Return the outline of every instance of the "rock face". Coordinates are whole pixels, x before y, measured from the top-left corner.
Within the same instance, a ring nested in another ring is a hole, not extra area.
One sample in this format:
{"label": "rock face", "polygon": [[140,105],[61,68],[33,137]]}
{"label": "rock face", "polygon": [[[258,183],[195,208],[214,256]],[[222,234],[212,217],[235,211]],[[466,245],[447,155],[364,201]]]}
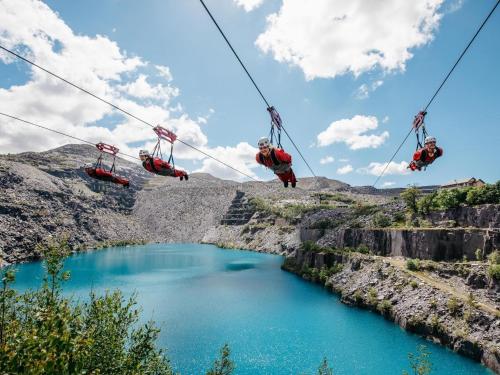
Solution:
{"label": "rock face", "polygon": [[[451,266],[431,263],[432,271],[411,272],[402,267],[397,260],[352,253],[313,253],[298,249],[285,260],[284,269],[296,273],[309,280],[321,283],[341,296],[341,302],[371,310],[398,324],[405,329],[440,343],[461,354],[481,362],[500,374],[500,323],[498,306],[500,302],[495,291],[487,288],[484,266],[471,264]],[[470,286],[471,278],[483,281]],[[467,297],[474,290],[475,299]]]}
{"label": "rock face", "polygon": [[[430,218],[437,223],[448,220],[454,220],[463,224],[467,228],[410,228],[412,229],[358,228],[350,226],[353,215],[350,209],[340,209],[317,212],[306,216],[300,224],[300,235],[301,241],[313,241],[323,246],[342,248],[346,247],[355,248],[361,245],[367,246],[372,253],[387,256],[402,256],[414,258],[438,260],[460,260],[464,258],[474,261],[476,249],[480,249],[485,256],[500,247],[500,231],[498,223],[500,205],[486,205],[479,207],[463,207],[447,212],[438,212],[432,213]],[[389,212],[395,208],[389,207],[385,212]],[[472,225],[476,219],[479,225]]]}

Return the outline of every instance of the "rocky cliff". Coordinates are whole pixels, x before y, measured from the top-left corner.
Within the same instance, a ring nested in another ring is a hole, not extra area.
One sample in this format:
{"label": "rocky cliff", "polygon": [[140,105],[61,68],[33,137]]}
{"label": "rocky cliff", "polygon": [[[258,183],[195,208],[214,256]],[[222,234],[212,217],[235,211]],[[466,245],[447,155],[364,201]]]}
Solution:
{"label": "rocky cliff", "polygon": [[398,324],[407,330],[418,334],[448,347],[461,354],[481,362],[500,374],[500,300],[499,296],[500,284],[487,276],[485,263],[444,264],[433,262],[421,262],[418,272],[408,270],[402,259],[380,257],[355,253],[325,251],[315,252],[298,248],[286,259],[283,269],[296,273],[308,280],[320,283],[339,295],[343,303],[371,310]]}

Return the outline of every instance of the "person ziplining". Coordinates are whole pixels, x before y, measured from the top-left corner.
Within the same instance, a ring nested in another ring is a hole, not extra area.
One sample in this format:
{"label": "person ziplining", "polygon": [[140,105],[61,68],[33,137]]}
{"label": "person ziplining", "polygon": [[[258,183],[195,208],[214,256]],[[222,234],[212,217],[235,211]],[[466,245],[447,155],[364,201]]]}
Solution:
{"label": "person ziplining", "polygon": [[[291,183],[292,188],[295,188],[297,181],[292,168],[292,156],[284,151],[281,144],[281,119],[274,107],[269,107],[268,110],[271,116],[270,141],[268,137],[261,137],[258,142],[259,151],[256,155],[256,162],[272,170],[283,183],[285,188]],[[273,144],[274,138],[276,138],[277,144],[277,148]]]}
{"label": "person ziplining", "polygon": [[[146,150],[140,150],[139,156],[143,166],[148,172],[163,176],[178,177],[181,181],[185,179],[187,181],[189,177],[185,171],[175,168],[175,165],[173,155],[173,149],[174,143],[177,137],[174,133],[158,125],[153,129],[159,138],[151,154]],[[170,155],[167,161],[163,160],[161,149],[161,139],[168,141],[170,144]]]}
{"label": "person ziplining", "polygon": [[[101,142],[95,145],[100,152],[99,156],[95,164],[90,163],[84,164],[84,170],[89,177],[102,181],[104,181],[122,185],[126,188],[128,188],[130,184],[128,179],[115,175],[115,168],[116,154],[120,151],[117,147],[107,144]],[[103,164],[103,155],[104,153],[112,155],[113,161],[111,168],[108,170],[106,170]]]}
{"label": "person ziplining", "polygon": [[[413,159],[409,164],[407,168],[411,169],[412,171],[425,169],[437,159],[443,155],[443,149],[436,146],[436,138],[428,135],[425,124],[425,117],[428,113],[425,111],[420,111],[415,117],[412,125],[416,135],[417,141],[416,151],[414,152]],[[422,138],[425,141],[423,146],[421,142]]]}

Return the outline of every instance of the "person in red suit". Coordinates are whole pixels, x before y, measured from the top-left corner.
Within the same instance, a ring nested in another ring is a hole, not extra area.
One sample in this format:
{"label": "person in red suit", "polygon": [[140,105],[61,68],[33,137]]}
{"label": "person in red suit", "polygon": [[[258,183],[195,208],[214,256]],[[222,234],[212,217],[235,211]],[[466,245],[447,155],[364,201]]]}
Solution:
{"label": "person in red suit", "polygon": [[169,163],[165,161],[158,157],[152,157],[147,150],[141,150],[139,154],[143,167],[148,171],[155,174],[165,176],[178,177],[182,180],[188,180],[188,174],[182,170],[176,169]]}
{"label": "person in red suit", "polygon": [[414,153],[413,158],[408,167],[413,171],[418,170],[420,171],[423,167],[425,169],[428,165],[432,164],[435,160],[443,155],[443,149],[439,147],[436,147],[436,138],[429,136],[425,138],[424,147],[419,149]]}
{"label": "person in red suit", "polygon": [[130,187],[129,186],[129,180],[115,175],[111,172],[106,170],[101,167],[96,167],[92,164],[86,164],[84,167],[85,172],[91,177],[98,180],[110,182],[122,185],[126,188]]}
{"label": "person in red suit", "polygon": [[297,181],[294,173],[291,167],[292,165],[292,156],[283,150],[275,147],[270,143],[268,138],[264,137],[258,141],[259,151],[256,155],[256,162],[265,166],[273,171],[283,183],[285,188],[290,184],[295,189]]}

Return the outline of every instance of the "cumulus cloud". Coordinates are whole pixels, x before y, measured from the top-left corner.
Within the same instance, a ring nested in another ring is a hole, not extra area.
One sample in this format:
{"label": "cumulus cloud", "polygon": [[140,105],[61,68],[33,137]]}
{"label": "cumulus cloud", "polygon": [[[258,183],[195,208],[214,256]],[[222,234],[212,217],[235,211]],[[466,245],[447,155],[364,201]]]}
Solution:
{"label": "cumulus cloud", "polygon": [[350,164],[346,165],[337,169],[337,173],[341,175],[344,175],[349,173],[353,171],[353,168]]}
{"label": "cumulus cloud", "polygon": [[335,159],[331,156],[327,156],[325,157],[320,159],[320,164],[328,164],[333,163]]}
{"label": "cumulus cloud", "polygon": [[409,173],[407,167],[408,163],[404,161],[397,163],[391,160],[390,164],[386,163],[371,162],[367,167],[360,168],[357,170],[359,173],[366,174],[377,176],[381,174],[383,170],[387,167],[384,174],[387,175],[403,175]]}
{"label": "cumulus cloud", "polygon": [[264,1],[265,0],[233,0],[238,6],[244,8],[246,12],[249,12],[261,6]]}
{"label": "cumulus cloud", "polygon": [[[123,51],[115,41],[101,35],[91,36],[74,33],[59,15],[42,2],[33,0],[1,0],[0,5],[0,43],[27,56],[36,63],[60,75],[152,124],[159,124],[176,132],[180,139],[210,154],[216,154],[226,161],[230,155],[246,172],[251,170],[235,156],[253,153],[240,144],[232,148],[208,148],[208,139],[200,127],[214,111],[209,108],[209,114],[198,121],[189,116],[177,100],[180,90],[170,84],[173,78],[169,68],[162,65],[153,65],[138,56],[132,56]],[[151,129],[135,120],[116,111],[111,107],[89,96],[37,69],[19,62],[6,53],[0,53],[0,63],[17,64],[28,72],[26,82],[0,88],[0,108],[4,111],[62,132],[93,142],[101,141],[117,145],[124,153],[135,154],[142,148],[153,149],[155,136]],[[2,152],[41,151],[71,142],[66,138],[40,129],[22,125],[15,121],[0,117],[0,143]],[[177,141],[176,146],[176,159],[199,161],[205,166],[208,162],[205,156]],[[248,163],[254,162],[252,156]]]}
{"label": "cumulus cloud", "polygon": [[[217,147],[209,150],[205,149],[215,157],[223,160],[232,166],[252,177],[258,179],[257,175],[252,171],[259,166],[255,161],[255,156],[258,151],[258,149],[250,145],[246,142],[241,142],[235,146],[237,147]],[[246,179],[241,174],[211,159],[204,159],[201,167],[193,172],[198,172],[209,173],[223,179],[241,180]]]}
{"label": "cumulus cloud", "polygon": [[400,71],[405,69],[406,62],[413,57],[411,50],[429,43],[439,25],[441,15],[438,11],[444,0],[424,0],[406,1],[396,0],[376,1],[354,0],[315,0],[313,7],[308,1],[284,0],[279,11],[268,16],[266,30],[257,37],[256,44],[263,52],[272,54],[277,61],[299,67],[303,72],[307,80],[318,78],[333,78],[338,75],[351,73],[357,76],[378,67],[384,71]]}
{"label": "cumulus cloud", "polygon": [[371,92],[373,92],[384,83],[383,82],[382,80],[378,80],[376,81],[375,81],[370,84],[362,84],[357,90],[355,96],[358,99],[367,99],[369,96]]}
{"label": "cumulus cloud", "polygon": [[317,145],[321,147],[328,146],[334,143],[344,143],[348,145],[350,149],[354,150],[366,148],[376,148],[383,144],[390,134],[386,131],[379,134],[364,134],[369,131],[377,129],[378,125],[378,121],[376,117],[370,116],[357,115],[350,119],[342,119],[331,123],[327,129],[317,135]]}

